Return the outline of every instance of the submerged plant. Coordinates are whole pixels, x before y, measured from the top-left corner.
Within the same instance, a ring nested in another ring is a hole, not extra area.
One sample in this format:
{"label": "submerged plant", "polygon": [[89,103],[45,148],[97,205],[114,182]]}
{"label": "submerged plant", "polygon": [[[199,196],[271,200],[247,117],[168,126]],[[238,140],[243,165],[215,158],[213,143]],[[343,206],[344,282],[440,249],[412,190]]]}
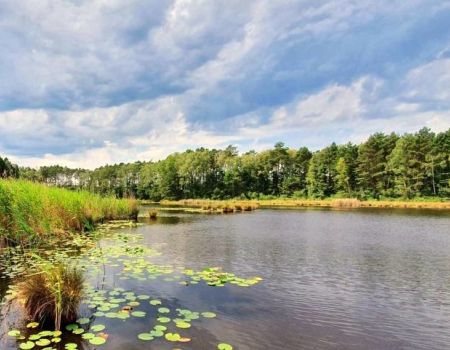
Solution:
{"label": "submerged plant", "polygon": [[60,330],[62,323],[66,323],[74,321],[77,317],[78,308],[81,302],[83,295],[83,288],[84,278],[82,272],[78,268],[70,266],[64,263],[60,263],[54,264],[48,261],[40,259],[38,267],[39,271],[28,275],[19,282],[17,286],[17,295],[29,317],[33,320],[45,321],[53,321],[55,326],[55,330]]}

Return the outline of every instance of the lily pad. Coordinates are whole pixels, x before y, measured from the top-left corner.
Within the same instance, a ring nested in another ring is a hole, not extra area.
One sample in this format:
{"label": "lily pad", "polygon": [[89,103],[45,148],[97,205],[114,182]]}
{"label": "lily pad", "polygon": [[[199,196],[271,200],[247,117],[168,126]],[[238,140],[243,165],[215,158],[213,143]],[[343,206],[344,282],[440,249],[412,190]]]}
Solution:
{"label": "lily pad", "polygon": [[170,311],[171,310],[165,307],[160,307],[162,308],[158,308],[158,312],[162,314],[169,313]]}
{"label": "lily pad", "polygon": [[22,343],[19,345],[20,349],[25,350],[31,349],[35,347],[35,343],[31,341],[27,341],[27,342]]}
{"label": "lily pad", "polygon": [[81,318],[77,320],[77,324],[78,323],[81,325],[88,324],[90,322],[89,318]]}
{"label": "lily pad", "polygon": [[146,312],[142,311],[135,311],[131,313],[132,316],[142,318],[140,317],[144,317],[146,316]]}
{"label": "lily pad", "polygon": [[147,333],[141,333],[138,335],[138,339],[145,341],[149,341],[154,339],[152,335],[153,334]]}
{"label": "lily pad", "polygon": [[166,317],[161,317],[157,318],[157,321],[161,323],[168,323],[172,320],[170,318]]}
{"label": "lily pad", "polygon": [[91,330],[94,332],[99,332],[104,330],[105,329],[105,325],[101,324],[98,324],[93,326],[92,325]]}
{"label": "lily pad", "polygon": [[161,330],[152,330],[150,333],[151,336],[156,337],[162,337],[164,334],[165,333]]}
{"label": "lily pad", "polygon": [[95,337],[95,334],[94,333],[86,332],[88,333],[84,333],[82,336],[83,339],[88,340],[89,340]]}
{"label": "lily pad", "polygon": [[89,342],[94,345],[101,345],[105,343],[107,341],[104,338],[100,337],[95,337],[91,339],[90,338]]}
{"label": "lily pad", "polygon": [[165,334],[165,339],[172,342],[176,342],[180,340],[181,336],[177,333],[169,333]]}
{"label": "lily pad", "polygon": [[10,330],[7,334],[9,335],[7,336],[15,337],[19,337],[21,333],[19,330],[17,330],[13,329],[15,330]]}
{"label": "lily pad", "polygon": [[215,318],[216,316],[217,315],[213,312],[202,312],[201,315],[206,318]]}
{"label": "lily pad", "polygon": [[191,324],[187,322],[183,321],[179,322],[177,322],[176,325],[176,327],[184,329],[190,328],[191,326]]}
{"label": "lily pad", "polygon": [[37,341],[36,342],[35,344],[42,347],[45,346],[50,345],[51,341],[47,339],[43,338],[45,339],[41,339]]}
{"label": "lily pad", "polygon": [[70,331],[74,331],[74,330],[79,328],[80,327],[76,324],[73,323],[71,324],[66,325],[66,330]]}
{"label": "lily pad", "polygon": [[234,348],[229,344],[225,343],[222,343],[218,344],[217,348],[220,350],[231,350]]}

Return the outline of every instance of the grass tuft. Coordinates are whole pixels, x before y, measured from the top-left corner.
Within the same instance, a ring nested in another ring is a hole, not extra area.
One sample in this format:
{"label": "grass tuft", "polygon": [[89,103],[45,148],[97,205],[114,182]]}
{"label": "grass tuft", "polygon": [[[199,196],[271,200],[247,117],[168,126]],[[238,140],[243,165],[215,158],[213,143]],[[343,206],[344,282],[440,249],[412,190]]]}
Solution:
{"label": "grass tuft", "polygon": [[54,322],[55,330],[60,330],[62,324],[71,323],[77,319],[77,312],[83,296],[83,288],[84,278],[82,273],[79,269],[60,263],[55,265],[47,261],[41,260],[38,271],[23,278],[17,285],[17,296],[31,320],[42,322]]}

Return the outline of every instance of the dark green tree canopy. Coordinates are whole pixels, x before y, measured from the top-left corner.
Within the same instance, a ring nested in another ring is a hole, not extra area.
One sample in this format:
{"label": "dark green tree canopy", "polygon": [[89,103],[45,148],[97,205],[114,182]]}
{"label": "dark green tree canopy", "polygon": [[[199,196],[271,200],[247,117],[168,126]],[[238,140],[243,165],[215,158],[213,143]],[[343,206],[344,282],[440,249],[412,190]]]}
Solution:
{"label": "dark green tree canopy", "polygon": [[[156,200],[164,199],[199,198],[225,199],[238,197],[247,198],[259,198],[263,196],[312,197],[322,198],[335,196],[340,197],[379,198],[435,196],[448,197],[450,193],[450,130],[436,134],[426,127],[416,133],[403,135],[378,133],[372,135],[360,146],[349,143],[342,145],[333,144],[314,152],[305,147],[294,149],[288,147],[282,142],[276,143],[272,149],[259,152],[249,151],[240,155],[236,147],[231,145],[222,150],[201,148],[172,154],[165,159],[155,162],[140,162],[102,166],[92,171],[58,166],[42,167],[38,170],[27,168],[21,168],[21,176],[36,181],[42,181],[52,185],[76,189],[81,188],[102,194],[111,194],[121,197],[133,197]],[[18,176],[18,169],[6,160],[0,158],[0,176]]]}

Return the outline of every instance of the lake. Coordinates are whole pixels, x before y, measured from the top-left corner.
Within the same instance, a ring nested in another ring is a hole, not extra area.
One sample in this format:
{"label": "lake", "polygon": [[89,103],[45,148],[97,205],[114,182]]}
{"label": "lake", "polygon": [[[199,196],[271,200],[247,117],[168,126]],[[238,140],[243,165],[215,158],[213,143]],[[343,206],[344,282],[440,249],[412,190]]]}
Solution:
{"label": "lake", "polygon": [[[156,323],[155,318],[163,316],[142,296],[136,306],[146,317],[131,317],[125,320],[91,315],[86,307],[81,311],[93,324],[100,323],[106,326],[109,339],[100,349],[198,349],[217,349],[218,343],[229,343],[235,350],[260,349],[445,349],[450,348],[450,214],[441,212],[408,210],[303,210],[261,209],[254,212],[225,215],[194,214],[176,210],[162,211],[156,221],[143,220],[144,225],[134,228],[123,228],[113,232],[121,234],[119,242],[108,234],[98,242],[97,248],[117,247],[139,238],[139,246],[151,248],[153,265],[149,265],[137,254],[129,259],[115,255],[102,261],[88,279],[95,289],[120,290],[116,294],[128,292],[160,300],[170,318],[176,318],[176,309],[213,312],[217,317],[192,319],[190,329],[178,329],[179,333],[192,340],[185,343],[167,341],[161,338],[146,342],[137,338],[138,334],[150,331]],[[227,283],[221,287],[210,286],[202,280],[196,284],[179,271],[199,271],[210,267],[219,267],[242,278],[262,277],[262,281],[249,286]],[[18,349],[16,340],[6,336],[6,331],[23,323],[14,311],[7,314],[3,306],[0,349]],[[95,346],[79,340],[79,336],[64,334],[64,338],[78,344],[78,349],[89,349]],[[161,266],[168,271],[155,273]],[[168,330],[177,331],[167,322]]]}

